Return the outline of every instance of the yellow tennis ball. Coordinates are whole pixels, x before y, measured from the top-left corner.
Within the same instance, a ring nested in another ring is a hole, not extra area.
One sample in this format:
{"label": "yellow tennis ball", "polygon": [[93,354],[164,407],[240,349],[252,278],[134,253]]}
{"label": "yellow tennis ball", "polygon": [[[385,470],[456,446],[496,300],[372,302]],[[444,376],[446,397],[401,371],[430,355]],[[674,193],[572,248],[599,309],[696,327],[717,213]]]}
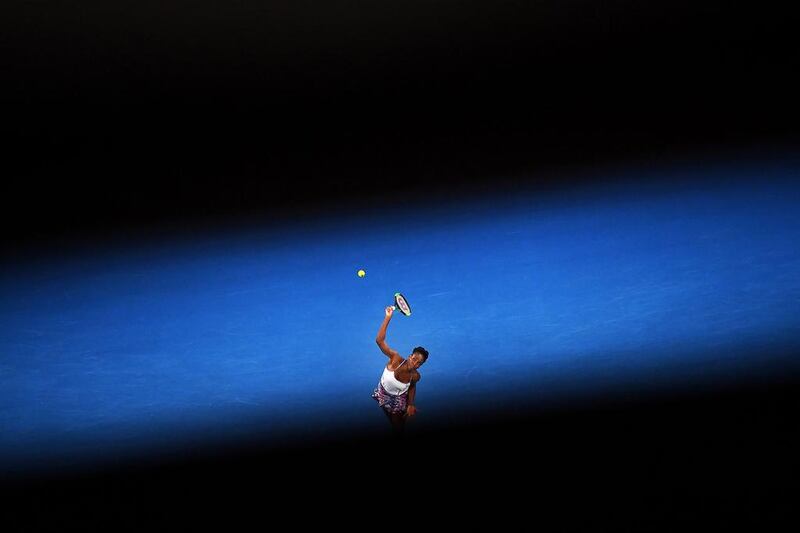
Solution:
{"label": "yellow tennis ball", "polygon": [[365,277],[366,274],[364,270],[359,270],[357,274],[358,274],[358,276],[362,278]]}

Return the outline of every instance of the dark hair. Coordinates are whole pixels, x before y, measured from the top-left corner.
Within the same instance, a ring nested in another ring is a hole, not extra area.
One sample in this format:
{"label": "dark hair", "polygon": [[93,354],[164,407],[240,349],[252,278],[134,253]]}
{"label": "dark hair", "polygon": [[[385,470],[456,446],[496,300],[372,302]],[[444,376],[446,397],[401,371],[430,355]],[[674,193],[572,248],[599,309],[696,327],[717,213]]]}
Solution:
{"label": "dark hair", "polygon": [[413,348],[412,354],[413,353],[418,353],[424,357],[424,361],[428,361],[427,360],[429,354],[428,351],[424,348],[420,346]]}

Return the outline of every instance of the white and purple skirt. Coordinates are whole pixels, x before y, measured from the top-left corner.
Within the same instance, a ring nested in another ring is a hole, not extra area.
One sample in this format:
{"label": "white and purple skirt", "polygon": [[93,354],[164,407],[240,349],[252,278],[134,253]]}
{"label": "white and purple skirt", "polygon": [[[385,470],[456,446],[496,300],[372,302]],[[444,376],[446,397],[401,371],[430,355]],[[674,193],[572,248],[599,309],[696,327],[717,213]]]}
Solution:
{"label": "white and purple skirt", "polygon": [[407,408],[407,401],[408,391],[398,395],[389,394],[379,382],[378,385],[373,392],[372,396],[384,410],[390,413],[395,414],[405,413]]}

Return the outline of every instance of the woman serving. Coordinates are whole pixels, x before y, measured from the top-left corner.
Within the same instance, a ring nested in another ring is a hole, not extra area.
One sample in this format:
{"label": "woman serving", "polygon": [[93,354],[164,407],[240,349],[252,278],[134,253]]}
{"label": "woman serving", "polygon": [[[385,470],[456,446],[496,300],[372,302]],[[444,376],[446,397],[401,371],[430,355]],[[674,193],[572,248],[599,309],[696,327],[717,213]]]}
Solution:
{"label": "woman serving", "polygon": [[406,417],[414,416],[416,412],[415,402],[416,386],[421,377],[417,369],[428,359],[428,351],[422,347],[415,347],[406,360],[400,356],[398,352],[389,347],[385,341],[387,329],[395,308],[390,306],[385,309],[385,317],[377,334],[376,341],[380,349],[389,359],[378,384],[372,395],[381,407],[392,425],[395,435],[402,436]]}

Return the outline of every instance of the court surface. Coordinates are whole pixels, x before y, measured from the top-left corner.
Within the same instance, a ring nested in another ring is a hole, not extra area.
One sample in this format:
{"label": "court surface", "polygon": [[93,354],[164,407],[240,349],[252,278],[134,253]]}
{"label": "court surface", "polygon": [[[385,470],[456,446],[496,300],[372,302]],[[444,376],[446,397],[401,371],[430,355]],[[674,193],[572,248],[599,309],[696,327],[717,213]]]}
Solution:
{"label": "court surface", "polygon": [[616,171],[603,180],[544,192],[507,189],[486,197],[429,203],[415,198],[320,218],[299,217],[282,225],[190,232],[148,240],[121,237],[113,244],[45,254],[2,265],[0,276],[0,465],[5,473],[52,464],[68,465],[234,440],[283,438],[287,435],[343,435],[355,430],[390,430],[371,395],[386,360],[373,342],[385,308],[400,290],[414,308],[411,318],[395,313],[386,340],[404,356],[417,344],[430,351],[417,394],[418,415],[409,425],[409,432],[467,417],[476,411],[552,405],[584,396],[710,386],[732,380],[759,380],[796,371],[800,329],[800,173],[795,165],[753,162],[747,165],[680,165],[658,172]]}

